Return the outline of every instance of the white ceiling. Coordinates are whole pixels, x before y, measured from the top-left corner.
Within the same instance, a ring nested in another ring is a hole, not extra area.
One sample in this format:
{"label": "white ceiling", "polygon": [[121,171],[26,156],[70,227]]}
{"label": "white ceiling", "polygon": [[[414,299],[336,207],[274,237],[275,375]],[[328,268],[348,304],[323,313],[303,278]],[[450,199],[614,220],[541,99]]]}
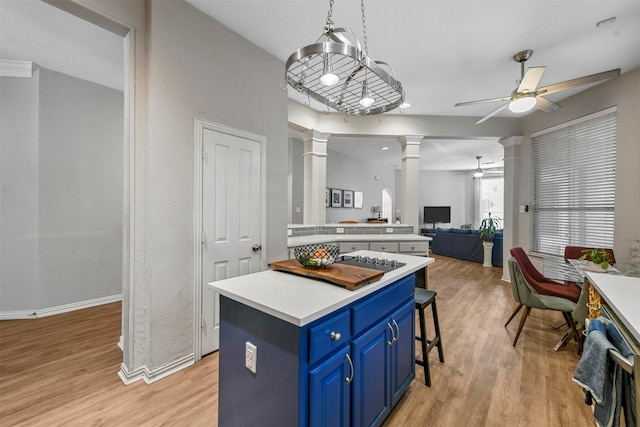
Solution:
{"label": "white ceiling", "polygon": [[4,60],[31,61],[42,67],[120,90],[124,88],[124,69],[123,38],[88,22],[78,19],[55,7],[37,0],[0,0],[0,57]]}
{"label": "white ceiling", "polygon": [[[454,103],[510,95],[520,76],[520,66],[511,57],[520,50],[531,49],[535,52],[526,66],[547,66],[539,86],[541,86],[617,68],[623,73],[640,66],[640,0],[365,0],[368,47],[371,58],[391,64],[404,87],[407,100],[413,105],[405,114],[445,115],[482,117],[498,107],[500,103],[475,106],[454,107]],[[0,0],[0,58],[32,61],[44,67],[122,90],[124,80],[122,38],[75,18],[39,0]],[[323,30],[329,5],[329,0],[185,0],[278,58],[284,63],[290,54],[302,46],[314,43]],[[483,155],[482,163],[499,166],[502,150],[498,142],[486,140],[440,140],[423,143],[421,156],[425,161],[424,169],[441,170],[461,170],[476,168],[476,155]],[[353,156],[398,167],[400,148],[396,140],[367,138],[347,141],[331,140],[333,149],[349,151]],[[360,2],[353,0],[334,0],[333,19],[336,27],[349,27],[362,39]],[[562,105],[562,99],[588,87],[549,95],[549,99]],[[615,22],[597,28],[596,22],[616,16]],[[301,102],[307,101],[289,88],[290,97]],[[389,146],[390,150],[371,149],[371,144]],[[498,116],[513,117],[508,110]]]}
{"label": "white ceiling", "polygon": [[[365,0],[365,12],[369,54],[371,58],[389,63],[404,86],[406,98],[413,106],[406,113],[425,115],[484,116],[498,107],[500,103],[475,106],[453,107],[459,102],[507,96],[518,86],[516,82],[520,77],[520,65],[512,59],[514,53],[530,48],[535,52],[526,66],[547,66],[539,86],[547,85],[620,67],[623,73],[640,66],[640,1],[636,0],[420,0]],[[284,62],[297,48],[314,43],[322,33],[329,8],[329,0],[185,0]],[[335,0],[332,14],[335,27],[349,27],[363,41],[360,2],[353,0]],[[596,22],[616,16],[614,23],[597,28]],[[565,98],[568,92],[547,97],[553,101]],[[510,117],[515,114],[507,111],[498,116]],[[289,88],[290,97],[299,94]]]}

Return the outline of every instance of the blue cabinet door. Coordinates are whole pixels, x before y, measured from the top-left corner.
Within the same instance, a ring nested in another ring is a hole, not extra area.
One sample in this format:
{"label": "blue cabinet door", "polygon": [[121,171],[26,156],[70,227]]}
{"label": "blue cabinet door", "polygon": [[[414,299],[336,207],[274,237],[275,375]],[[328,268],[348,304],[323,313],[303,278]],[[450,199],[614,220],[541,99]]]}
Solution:
{"label": "blue cabinet door", "polygon": [[351,407],[350,396],[350,384],[347,379],[352,378],[354,373],[349,353],[349,346],[346,346],[310,372],[310,411],[309,418],[311,426],[348,426],[350,422]]}
{"label": "blue cabinet door", "polygon": [[397,340],[393,345],[389,347],[391,354],[390,367],[391,365],[391,389],[390,387],[392,407],[394,406],[400,398],[415,376],[415,319],[414,315],[415,305],[414,300],[411,300],[391,315],[391,319],[392,325],[396,328]]}
{"label": "blue cabinet door", "polygon": [[392,341],[391,328],[386,318],[352,343],[352,354],[355,371],[352,387],[352,425],[359,426],[379,425],[389,413],[391,406],[389,388],[389,368],[390,360],[388,348]]}

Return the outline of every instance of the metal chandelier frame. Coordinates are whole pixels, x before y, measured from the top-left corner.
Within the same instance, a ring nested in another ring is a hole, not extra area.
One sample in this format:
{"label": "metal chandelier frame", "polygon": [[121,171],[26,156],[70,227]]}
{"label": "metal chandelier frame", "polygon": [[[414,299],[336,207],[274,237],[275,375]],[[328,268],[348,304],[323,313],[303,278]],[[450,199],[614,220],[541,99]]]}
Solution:
{"label": "metal chandelier frame", "polygon": [[[362,11],[363,31],[365,35],[365,49],[352,31],[347,28],[334,28],[331,19],[333,0],[332,0],[326,25],[323,33],[314,44],[305,46],[295,51],[286,62],[285,80],[292,87],[301,93],[337,111],[355,115],[370,115],[383,113],[399,107],[404,101],[404,91],[401,83],[396,80],[394,72],[390,65],[382,61],[374,61],[367,55],[364,4],[362,0]],[[319,80],[329,67],[339,78],[338,84],[325,85]],[[365,96],[375,99],[371,106],[362,101]],[[383,66],[388,68],[390,73],[385,70]],[[352,40],[347,35],[351,36]]]}

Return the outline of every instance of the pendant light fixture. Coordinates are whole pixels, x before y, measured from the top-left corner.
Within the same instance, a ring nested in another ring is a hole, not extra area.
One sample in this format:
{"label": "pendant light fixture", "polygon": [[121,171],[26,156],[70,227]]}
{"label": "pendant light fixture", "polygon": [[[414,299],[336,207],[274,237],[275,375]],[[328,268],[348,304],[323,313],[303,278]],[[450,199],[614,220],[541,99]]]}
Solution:
{"label": "pendant light fixture", "polygon": [[329,54],[327,53],[324,57],[324,63],[322,75],[320,77],[320,82],[326,86],[331,86],[336,85],[339,81],[339,76],[335,73],[333,65]]}
{"label": "pendant light fixture", "polygon": [[401,83],[395,79],[395,74],[390,65],[382,61],[375,61],[368,57],[368,53],[364,6],[364,0],[361,0],[361,5],[364,40],[364,48],[359,40],[349,28],[334,28],[332,18],[334,0],[330,0],[330,6],[323,34],[313,44],[305,46],[295,51],[286,62],[285,80],[294,89],[337,111],[355,115],[365,115],[378,114],[395,109],[404,102],[404,91]]}
{"label": "pendant light fixture", "polygon": [[367,108],[371,107],[375,102],[375,98],[373,98],[373,95],[370,89],[369,89],[367,80],[365,80],[362,89],[361,99],[360,97],[359,103],[362,107]]}

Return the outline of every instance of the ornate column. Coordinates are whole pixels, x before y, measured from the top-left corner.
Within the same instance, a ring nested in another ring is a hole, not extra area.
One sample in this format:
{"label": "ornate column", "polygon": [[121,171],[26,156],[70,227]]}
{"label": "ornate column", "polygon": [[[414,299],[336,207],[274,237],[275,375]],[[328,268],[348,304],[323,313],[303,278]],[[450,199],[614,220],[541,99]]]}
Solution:
{"label": "ornate column", "polygon": [[423,137],[422,135],[404,135],[397,138],[402,146],[402,183],[401,206],[401,223],[414,226],[414,233],[419,234],[419,173],[420,143]]}
{"label": "ornate column", "polygon": [[521,136],[513,136],[499,140],[504,148],[504,211],[503,226],[504,230],[503,241],[503,280],[509,281],[508,260],[510,256],[509,250],[514,247],[518,246],[518,233],[519,199],[517,193],[519,186],[519,176],[517,172],[519,168],[520,156],[520,147],[523,137]]}
{"label": "ornate column", "polygon": [[326,180],[327,141],[330,134],[321,132],[311,129],[303,133],[304,147],[304,213],[303,218],[304,224],[325,224],[326,220],[325,194]]}

